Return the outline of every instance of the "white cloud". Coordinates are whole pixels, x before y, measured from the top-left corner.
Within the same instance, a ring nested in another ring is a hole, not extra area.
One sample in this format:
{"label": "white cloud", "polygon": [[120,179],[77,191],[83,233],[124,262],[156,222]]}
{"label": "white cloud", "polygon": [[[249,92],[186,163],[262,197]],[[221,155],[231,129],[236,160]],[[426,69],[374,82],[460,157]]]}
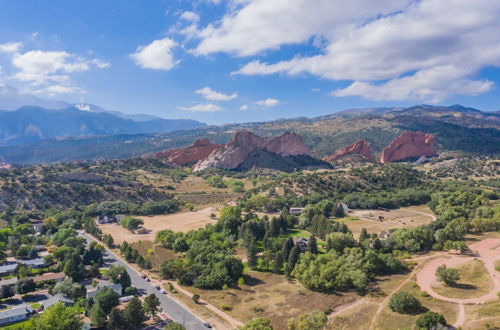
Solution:
{"label": "white cloud", "polygon": [[87,92],[83,89],[78,87],[71,86],[57,85],[52,85],[42,89],[35,92],[38,93],[43,93],[48,94],[52,96],[58,94],[74,94],[78,93],[80,94],[84,94]]}
{"label": "white cloud", "polygon": [[271,98],[267,98],[267,99],[259,101],[256,102],[257,105],[268,107],[273,107],[279,104],[280,102],[279,100]]}
{"label": "white cloud", "polygon": [[87,60],[78,56],[62,51],[49,51],[34,50],[24,53],[14,53],[12,57],[12,64],[20,70],[12,76],[18,80],[32,83],[36,85],[44,84],[50,81],[61,82],[69,81],[69,73],[80,71],[88,71],[92,65],[102,68],[109,66],[109,63],[98,60]]}
{"label": "white cloud", "polygon": [[180,109],[182,110],[194,112],[214,112],[223,110],[224,109],[220,106],[212,103],[205,103],[201,104],[197,104],[192,106],[186,107],[181,107]]}
{"label": "white cloud", "polygon": [[376,85],[364,82],[355,82],[345,88],[334,91],[331,94],[335,96],[361,96],[368,99],[376,101],[408,101],[429,100],[436,103],[440,102],[448,96],[458,94],[477,95],[488,91],[492,88],[493,82],[485,80],[471,80],[464,77],[468,74],[461,69],[453,66],[447,66],[443,67],[432,67],[434,68],[419,71],[413,75],[405,77],[392,79],[384,83]]}
{"label": "white cloud", "polygon": [[173,49],[178,45],[173,39],[167,38],[163,38],[165,39],[156,40],[151,43],[147,45],[138,47],[135,53],[131,54],[130,56],[135,62],[139,66],[143,68],[161,70],[169,70],[179,63],[179,61],[176,61],[172,53]]}
{"label": "white cloud", "polygon": [[205,99],[215,101],[229,101],[234,99],[237,97],[237,93],[234,93],[230,95],[219,92],[213,90],[209,87],[208,86],[203,88],[196,91],[194,92],[201,95],[205,98]]}
{"label": "white cloud", "polygon": [[242,111],[245,111],[249,109],[249,106],[246,104],[242,105],[239,109]]}
{"label": "white cloud", "polygon": [[19,49],[22,45],[22,43],[18,42],[10,42],[8,43],[0,44],[0,53],[13,53],[18,52]]}
{"label": "white cloud", "polygon": [[[224,52],[239,56],[254,55],[266,50],[278,49],[281,45],[306,43],[317,48],[318,53],[314,56],[298,54],[291,58],[272,63],[254,59],[232,74],[255,75],[266,75],[280,73],[292,76],[303,74],[310,74],[323,78],[338,81],[352,81],[352,86],[332,93],[336,96],[355,95],[375,100],[442,100],[454,94],[475,95],[492,89],[492,83],[475,78],[482,68],[500,65],[500,2],[485,0],[470,1],[462,0],[379,1],[318,0],[316,6],[311,6],[309,1],[303,0],[290,1],[282,0],[272,1],[252,0],[226,14],[222,20],[204,28],[198,35],[201,40],[194,52],[203,55],[218,52]],[[447,77],[440,77],[438,87],[431,78],[440,72],[450,73]]]}
{"label": "white cloud", "polygon": [[315,0],[313,6],[310,0],[255,0],[239,2],[240,6],[235,6],[218,22],[210,24],[199,33],[201,41],[195,50],[195,54],[204,55],[216,52],[226,52],[241,56],[253,55],[267,49],[276,49],[285,44],[301,43],[316,35],[343,35],[347,32],[348,28],[361,24],[378,15],[384,15],[400,9],[408,0],[382,0],[376,1],[354,0]]}
{"label": "white cloud", "polygon": [[181,19],[191,22],[195,23],[199,21],[200,18],[199,15],[191,11],[184,11],[180,16]]}

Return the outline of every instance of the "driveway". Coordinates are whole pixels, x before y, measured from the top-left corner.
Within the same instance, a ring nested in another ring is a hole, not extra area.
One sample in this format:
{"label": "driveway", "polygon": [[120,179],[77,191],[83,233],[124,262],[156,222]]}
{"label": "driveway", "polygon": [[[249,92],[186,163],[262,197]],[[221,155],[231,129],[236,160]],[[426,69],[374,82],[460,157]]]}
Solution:
{"label": "driveway", "polygon": [[[106,263],[123,265],[128,272],[131,278],[132,285],[141,291],[142,294],[149,294],[154,293],[159,298],[163,311],[169,315],[174,321],[184,325],[188,330],[198,330],[207,329],[204,325],[204,321],[194,314],[186,307],[166,294],[162,294],[155,288],[153,283],[149,282],[142,278],[140,273],[139,273],[120,257],[107,248],[106,247],[104,258]],[[80,231],[80,234],[87,242],[96,241],[93,237],[86,233]]]}

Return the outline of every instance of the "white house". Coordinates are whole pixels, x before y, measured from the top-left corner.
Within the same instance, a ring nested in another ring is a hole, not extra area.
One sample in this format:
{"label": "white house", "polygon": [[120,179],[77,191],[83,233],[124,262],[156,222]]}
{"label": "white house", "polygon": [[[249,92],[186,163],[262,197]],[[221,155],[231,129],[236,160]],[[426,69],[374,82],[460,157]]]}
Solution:
{"label": "white house", "polygon": [[8,310],[2,311],[0,313],[0,326],[4,326],[15,323],[27,320],[34,312],[30,305],[24,305],[22,306],[13,308]]}
{"label": "white house", "polygon": [[118,284],[108,283],[100,283],[95,287],[87,287],[87,295],[86,293],[87,298],[94,298],[98,291],[104,288],[109,288],[115,291],[120,296],[122,295],[122,291],[123,289],[121,284],[117,283]]}

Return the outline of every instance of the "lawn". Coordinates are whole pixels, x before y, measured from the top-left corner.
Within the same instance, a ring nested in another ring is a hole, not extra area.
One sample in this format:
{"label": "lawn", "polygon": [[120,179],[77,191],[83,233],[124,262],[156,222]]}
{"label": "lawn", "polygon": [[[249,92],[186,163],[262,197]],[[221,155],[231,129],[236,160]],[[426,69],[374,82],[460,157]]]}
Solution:
{"label": "lawn", "polygon": [[324,310],[342,305],[353,301],[359,298],[356,294],[351,292],[330,294],[326,294],[307,290],[299,283],[294,281],[289,282],[282,275],[252,271],[247,271],[245,277],[246,284],[240,289],[231,288],[223,291],[209,290],[202,290],[191,287],[185,287],[191,292],[200,294],[202,298],[221,309],[226,309],[228,314],[241,321],[246,322],[256,317],[265,317],[270,318],[275,329],[286,329],[288,319],[313,310]]}
{"label": "lawn", "polygon": [[444,296],[454,298],[460,298],[462,299],[478,297],[482,296],[490,292],[493,287],[493,282],[482,261],[478,260],[474,260],[465,262],[454,267],[459,270],[460,278],[456,285],[450,286],[446,286],[441,283],[433,288],[434,291]]}

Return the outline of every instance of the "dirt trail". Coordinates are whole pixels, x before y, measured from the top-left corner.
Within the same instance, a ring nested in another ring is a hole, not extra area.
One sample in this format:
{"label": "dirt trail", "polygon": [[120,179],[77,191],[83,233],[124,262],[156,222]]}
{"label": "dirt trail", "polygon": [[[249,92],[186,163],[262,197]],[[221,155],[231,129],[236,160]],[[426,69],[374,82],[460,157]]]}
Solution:
{"label": "dirt trail", "polygon": [[[500,275],[495,269],[495,261],[500,259],[500,239],[486,239],[470,245],[469,248],[473,251],[477,252],[477,256],[452,256],[448,258],[438,258],[431,261],[424,266],[417,274],[417,283],[419,287],[433,297],[440,300],[458,304],[459,312],[454,326],[457,327],[463,326],[465,322],[465,315],[464,304],[482,304],[492,300],[497,299],[497,293],[500,292]],[[435,274],[438,267],[444,264],[449,267],[451,267],[469,261],[476,259],[482,260],[495,285],[490,292],[480,297],[464,299],[445,297],[435,292],[432,287],[437,281]]]}
{"label": "dirt trail", "polygon": [[435,273],[437,268],[444,264],[449,267],[450,267],[469,261],[474,260],[474,257],[468,256],[452,256],[449,258],[441,258],[435,259],[425,265],[417,275],[417,282],[421,289],[425,291],[435,298],[445,301],[460,304],[481,304],[497,298],[497,292],[500,292],[500,276],[497,276],[494,264],[495,260],[500,260],[500,239],[487,239],[473,244],[469,246],[470,249],[478,253],[477,259],[483,261],[485,266],[494,282],[494,287],[489,293],[480,297],[464,299],[446,297],[437,293],[432,289],[432,285],[436,283],[436,278]]}

